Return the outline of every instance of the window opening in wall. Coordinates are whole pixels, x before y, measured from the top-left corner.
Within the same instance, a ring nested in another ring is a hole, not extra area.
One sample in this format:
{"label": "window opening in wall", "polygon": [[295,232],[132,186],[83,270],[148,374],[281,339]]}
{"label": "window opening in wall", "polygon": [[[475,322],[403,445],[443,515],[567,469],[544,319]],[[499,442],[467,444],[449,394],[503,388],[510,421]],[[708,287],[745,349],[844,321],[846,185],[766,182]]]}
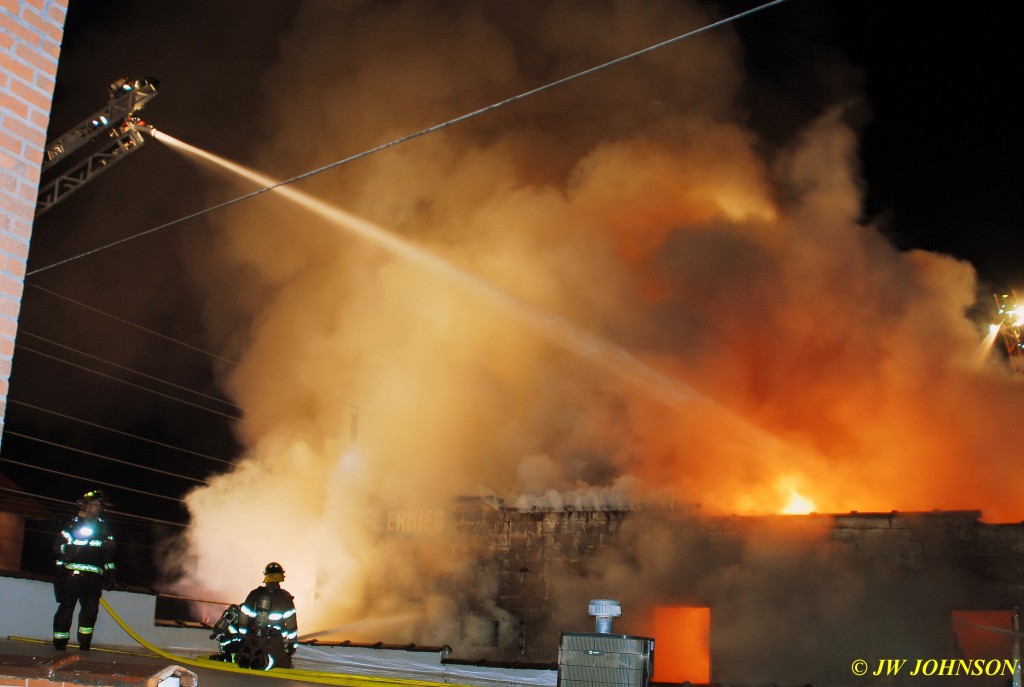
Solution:
{"label": "window opening in wall", "polygon": [[951,656],[966,662],[955,666],[960,675],[968,675],[972,685],[983,687],[993,687],[1011,684],[1008,680],[1009,665],[1015,663],[1018,672],[1012,684],[1020,685],[1019,663],[1020,659],[1020,637],[1019,618],[1014,610],[960,610],[952,612]]}
{"label": "window opening in wall", "polygon": [[687,681],[706,684],[710,682],[710,633],[711,613],[708,607],[665,606],[654,609],[654,681],[676,683]]}

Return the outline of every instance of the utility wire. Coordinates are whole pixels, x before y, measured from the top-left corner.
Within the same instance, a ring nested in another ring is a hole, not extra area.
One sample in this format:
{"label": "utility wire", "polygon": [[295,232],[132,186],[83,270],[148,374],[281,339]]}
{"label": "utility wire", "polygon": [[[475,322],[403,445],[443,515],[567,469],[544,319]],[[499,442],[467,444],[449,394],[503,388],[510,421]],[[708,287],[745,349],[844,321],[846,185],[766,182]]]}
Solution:
{"label": "utility wire", "polygon": [[[73,511],[77,510],[77,505],[65,500],[33,493],[22,490],[5,487],[0,487],[0,492],[4,492],[23,497],[30,497],[37,500],[50,502],[59,506],[64,510]],[[152,522],[155,523],[184,528],[187,525],[170,521],[111,510],[105,508],[105,512],[126,518]]]}
{"label": "utility wire", "polygon": [[[185,400],[139,384],[94,370],[56,355],[52,355],[23,344],[18,344],[18,350],[25,350],[56,361],[103,378],[122,384],[193,407],[200,411],[239,423],[243,417],[220,412],[200,404]],[[305,437],[278,429],[274,429],[273,433],[305,441]],[[350,405],[353,413],[362,410],[357,405]],[[247,411],[242,407],[238,406],[243,413]],[[173,384],[169,381],[164,384]]]}
{"label": "utility wire", "polygon": [[26,335],[45,342],[65,350],[70,351],[85,357],[140,376],[149,380],[158,382],[179,390],[194,394],[202,398],[229,406],[233,409],[240,412],[244,409],[230,401],[207,394],[140,371],[100,357],[19,328],[18,335]]}
{"label": "utility wire", "polygon": [[143,490],[84,477],[83,476],[42,467],[25,463],[7,458],[0,458],[0,462],[4,462],[15,465],[62,476],[69,477],[89,483],[96,484],[137,493],[144,495],[176,502],[184,504],[182,499],[149,492]]}
{"label": "utility wire", "polygon": [[7,429],[4,434],[44,444],[53,447],[59,448],[108,461],[168,476],[191,481],[200,484],[209,485],[208,481],[196,478],[143,465],[74,447]]}
{"label": "utility wire", "polygon": [[239,421],[241,417],[217,411],[189,401],[113,376],[38,350],[25,345],[21,343],[18,350],[25,350],[36,354],[91,373],[162,397],[166,398],[233,421]]}
{"label": "utility wire", "polygon": [[634,52],[467,113],[395,139],[380,145],[304,173],[184,216],[171,221],[84,252],[27,272],[26,278],[162,230],[263,194],[279,187],[294,183],[337,167],[460,123],[527,98],[636,58],[779,4],[786,0],[772,0],[766,3]]}
{"label": "utility wire", "polygon": [[227,465],[235,465],[232,461],[212,456],[138,435],[95,423],[76,417],[14,399],[8,399],[8,404],[22,406],[37,411],[49,414],[93,427],[149,443],[155,445],[189,454],[198,457],[218,462]]}
{"label": "utility wire", "polygon": [[[38,350],[20,343],[19,349],[34,353],[43,357],[48,358],[110,380],[133,387],[164,398],[172,400],[177,402],[220,417],[237,422],[242,420],[242,416],[235,416],[225,413],[149,388],[93,369]],[[272,430],[274,433],[300,440],[305,440],[304,437],[280,430]],[[360,409],[356,406],[352,405],[353,412]]]}
{"label": "utility wire", "polygon": [[68,302],[149,334],[179,345],[190,350],[235,367],[254,371],[268,379],[280,382],[316,395],[325,400],[342,405],[347,405],[355,407],[353,403],[340,400],[326,395],[316,390],[245,364],[149,328],[143,326],[85,303],[46,288],[34,283],[26,282],[27,286],[64,300]]}
{"label": "utility wire", "polygon": [[[147,551],[157,551],[158,547],[146,544],[142,544],[126,541],[124,537],[120,532],[116,532],[116,542],[118,550],[127,549],[139,549]],[[53,536],[54,532],[33,527],[27,526],[23,530],[28,533]],[[109,518],[103,518],[112,524],[117,525],[117,520],[113,518]],[[113,511],[105,511],[106,515]]]}

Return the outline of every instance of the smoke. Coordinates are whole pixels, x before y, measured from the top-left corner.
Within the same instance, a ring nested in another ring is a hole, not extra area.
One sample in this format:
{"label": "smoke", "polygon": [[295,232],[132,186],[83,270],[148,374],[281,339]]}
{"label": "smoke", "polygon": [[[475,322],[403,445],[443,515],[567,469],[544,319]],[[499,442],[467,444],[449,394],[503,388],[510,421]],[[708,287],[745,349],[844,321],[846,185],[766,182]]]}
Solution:
{"label": "smoke", "polygon": [[[236,429],[247,450],[237,467],[187,497],[193,525],[181,544],[181,572],[193,591],[234,601],[256,584],[266,561],[282,561],[298,600],[303,634],[375,618],[396,621],[371,629],[390,640],[491,646],[512,641],[514,620],[495,607],[494,570],[479,566],[446,527],[426,517],[459,496],[499,497],[523,507],[617,508],[659,499],[701,504],[706,513],[771,513],[785,506],[789,484],[823,511],[982,508],[991,519],[1021,518],[1004,430],[1024,407],[1021,393],[995,365],[973,366],[981,334],[965,313],[976,299],[973,267],[945,255],[896,249],[872,226],[861,223],[855,122],[863,116],[856,92],[833,95],[781,143],[761,132],[747,108],[742,46],[730,27],[721,29],[303,181],[300,189],[361,215],[531,304],[571,321],[698,392],[680,407],[546,340],[494,306],[269,194],[224,211],[215,243],[195,247],[196,276],[210,295],[210,328],[244,367],[222,370],[223,384],[246,412]],[[294,175],[698,27],[717,17],[699,4],[664,1],[637,6],[623,2],[501,3],[306,3],[279,44],[281,59],[260,81],[269,103],[260,118],[272,133],[246,163],[273,177]],[[387,528],[401,518],[429,537]],[[708,595],[728,597],[728,578]]]}

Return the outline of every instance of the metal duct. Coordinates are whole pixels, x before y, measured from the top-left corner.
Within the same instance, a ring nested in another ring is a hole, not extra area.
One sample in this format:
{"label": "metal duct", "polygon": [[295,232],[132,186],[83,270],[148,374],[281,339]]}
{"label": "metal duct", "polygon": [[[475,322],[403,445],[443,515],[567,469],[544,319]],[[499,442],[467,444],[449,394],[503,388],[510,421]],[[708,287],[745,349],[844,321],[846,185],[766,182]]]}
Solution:
{"label": "metal duct", "polygon": [[617,600],[603,599],[590,600],[588,610],[589,614],[596,618],[596,632],[600,634],[610,634],[612,630],[612,626],[613,618],[621,616],[621,605]]}

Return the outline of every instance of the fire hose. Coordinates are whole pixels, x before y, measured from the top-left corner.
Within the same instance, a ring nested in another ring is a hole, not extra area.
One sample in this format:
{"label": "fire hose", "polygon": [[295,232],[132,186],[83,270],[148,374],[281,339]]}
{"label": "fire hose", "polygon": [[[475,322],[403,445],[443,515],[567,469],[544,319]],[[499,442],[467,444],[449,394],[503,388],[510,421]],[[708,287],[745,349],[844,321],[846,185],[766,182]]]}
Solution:
{"label": "fire hose", "polygon": [[136,633],[114,610],[105,599],[101,598],[100,603],[118,625],[137,643],[151,652],[175,663],[208,669],[264,677],[322,684],[341,685],[348,687],[379,687],[389,685],[404,687],[470,687],[465,685],[454,685],[450,683],[391,677],[381,677],[334,673],[329,672],[286,668],[275,668],[269,671],[259,671],[240,667],[234,664],[206,659],[195,659],[174,655],[155,646]]}

